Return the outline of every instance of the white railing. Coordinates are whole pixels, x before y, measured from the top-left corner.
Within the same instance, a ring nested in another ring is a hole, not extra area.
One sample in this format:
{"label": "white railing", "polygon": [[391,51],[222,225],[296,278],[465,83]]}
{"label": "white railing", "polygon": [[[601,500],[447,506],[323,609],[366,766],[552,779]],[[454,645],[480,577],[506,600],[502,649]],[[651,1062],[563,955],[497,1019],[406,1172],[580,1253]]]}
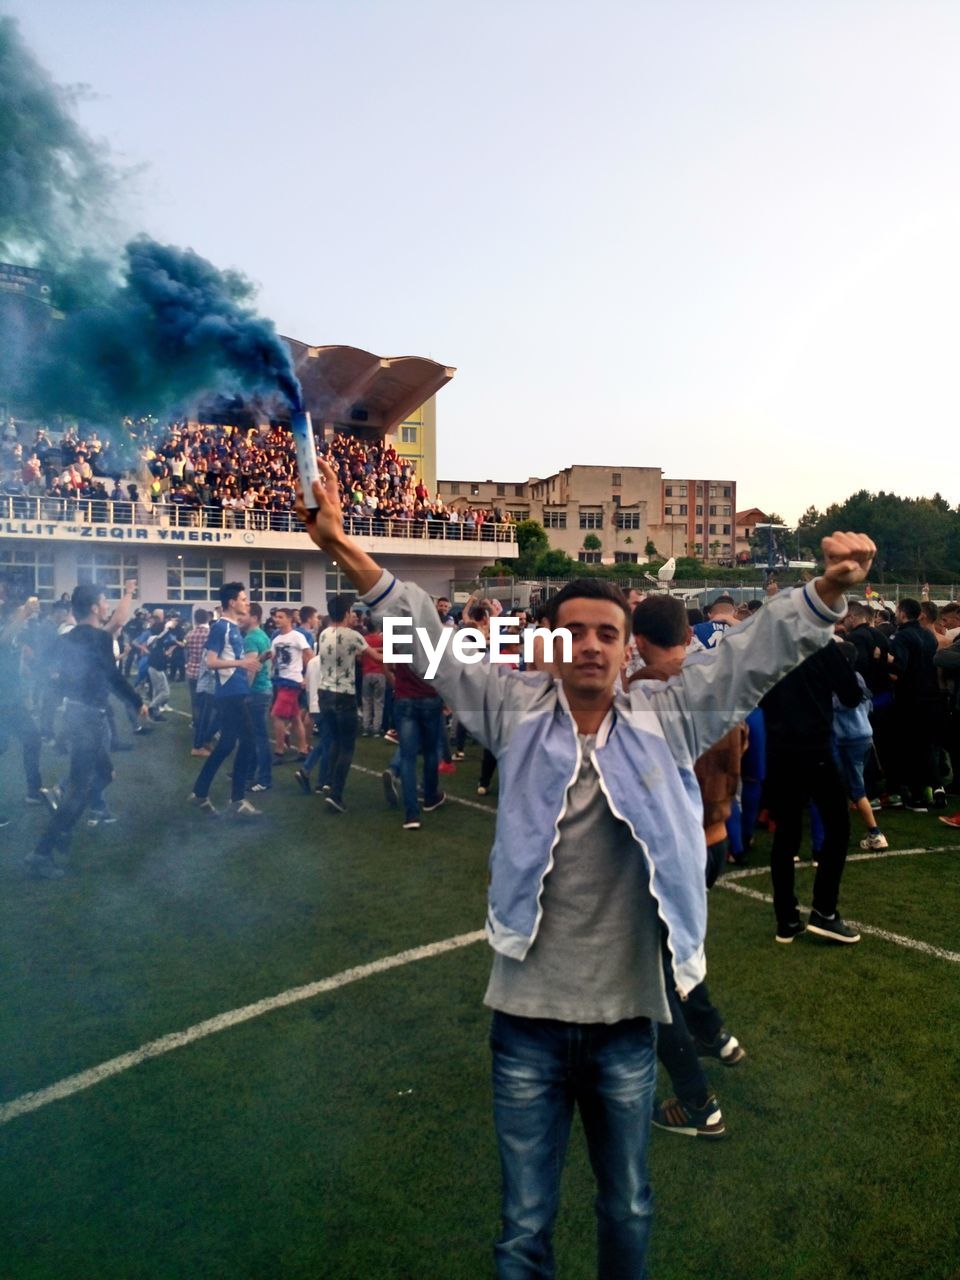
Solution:
{"label": "white railing", "polygon": [[[0,520],[50,521],[97,525],[135,525],[161,528],[250,530],[255,532],[302,533],[304,527],[294,512],[187,506],[183,504],[107,499],[43,497],[0,494]],[[344,516],[344,529],[353,536],[489,543],[515,543],[515,524],[487,521],[477,524],[462,521],[452,522],[440,519],[411,519],[385,518],[372,516]]]}

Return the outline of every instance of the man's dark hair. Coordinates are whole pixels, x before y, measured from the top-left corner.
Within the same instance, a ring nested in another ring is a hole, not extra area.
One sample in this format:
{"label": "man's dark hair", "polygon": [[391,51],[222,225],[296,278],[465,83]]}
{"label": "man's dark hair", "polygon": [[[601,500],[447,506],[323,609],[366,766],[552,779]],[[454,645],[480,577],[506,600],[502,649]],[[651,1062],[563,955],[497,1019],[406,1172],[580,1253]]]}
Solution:
{"label": "man's dark hair", "polygon": [[747,604],[747,608],[751,614],[758,612],[763,606],[763,601],[758,599],[752,599]]}
{"label": "man's dark hair", "polygon": [[341,623],[353,606],[353,597],[343,594],[334,596],[328,600],[328,610],[331,621],[335,623]]}
{"label": "man's dark hair", "polygon": [[209,616],[208,612],[204,609],[198,607],[194,612],[193,618],[194,624],[198,626],[207,623]]}
{"label": "man's dark hair", "polygon": [[467,616],[468,621],[476,623],[483,623],[489,618],[490,614],[488,609],[481,604],[475,604],[470,606]]}
{"label": "man's dark hair", "polygon": [[438,596],[435,604],[445,603],[449,604],[451,603],[448,597],[442,596]]}
{"label": "man's dark hair", "polygon": [[629,637],[631,625],[631,615],[629,606],[621,589],[613,583],[603,578],[583,578],[570,581],[555,595],[547,602],[546,613],[550,629],[556,629],[558,613],[563,604],[574,599],[608,600],[622,609],[624,616],[625,636]]}
{"label": "man's dark hair", "polygon": [[301,623],[306,624],[316,616],[317,612],[316,608],[309,606],[302,606],[299,611]]}
{"label": "man's dark hair", "polygon": [[259,603],[251,603],[248,608],[249,614],[255,618],[258,623],[261,621],[263,612],[262,607]]}
{"label": "man's dark hair", "polygon": [[688,624],[692,627],[701,623],[705,620],[703,611],[700,608],[694,607],[686,609]]}
{"label": "man's dark hair", "polygon": [[227,608],[237,599],[240,593],[245,591],[245,586],[241,581],[224,583],[219,590],[219,597],[222,608]]}
{"label": "man's dark hair", "polygon": [[103,588],[95,584],[80,584],[72,591],[71,602],[71,609],[75,619],[79,622],[82,618],[86,618],[104,594]]}
{"label": "man's dark hair", "polygon": [[935,602],[929,601],[923,601],[920,606],[921,615],[930,623],[934,623],[938,620],[939,614],[939,609]]}
{"label": "man's dark hair", "polygon": [[910,621],[917,621],[921,614],[921,609],[920,602],[912,598],[904,598],[899,601],[898,610]]}
{"label": "man's dark hair", "polygon": [[670,648],[685,644],[689,625],[685,606],[681,600],[665,595],[648,596],[634,608],[632,622],[633,635],[643,638],[660,648]]}
{"label": "man's dark hair", "polygon": [[707,609],[708,616],[713,611],[715,607],[720,605],[732,607],[735,605],[733,597],[728,594],[721,594],[708,604]]}
{"label": "man's dark hair", "polygon": [[869,623],[871,619],[872,615],[871,611],[869,607],[859,602],[851,602],[848,606],[848,614],[851,619],[857,620],[861,623]]}

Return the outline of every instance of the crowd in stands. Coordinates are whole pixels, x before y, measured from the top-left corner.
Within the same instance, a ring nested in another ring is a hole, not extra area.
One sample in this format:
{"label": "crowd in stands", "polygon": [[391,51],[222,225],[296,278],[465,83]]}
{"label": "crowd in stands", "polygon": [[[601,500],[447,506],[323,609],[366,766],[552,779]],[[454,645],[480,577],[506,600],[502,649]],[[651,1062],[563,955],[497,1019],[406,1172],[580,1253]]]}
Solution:
{"label": "crowd in stands", "polygon": [[[150,522],[162,513],[172,524],[282,531],[297,527],[293,510],[297,483],[296,458],[292,437],[284,426],[268,425],[246,429],[230,426],[181,422],[129,424],[125,429],[123,458],[109,438],[93,431],[81,438],[71,429],[55,440],[45,429],[30,433],[32,439],[22,440],[12,423],[5,428],[0,449],[0,494],[14,500],[24,497],[45,497],[67,501],[69,514],[115,523]],[[495,538],[494,524],[510,520],[503,510],[450,507],[430,494],[413,466],[388,443],[339,433],[318,442],[318,453],[329,460],[340,479],[345,526],[353,533],[488,540]],[[59,503],[45,507],[45,515],[54,516],[63,506]]]}

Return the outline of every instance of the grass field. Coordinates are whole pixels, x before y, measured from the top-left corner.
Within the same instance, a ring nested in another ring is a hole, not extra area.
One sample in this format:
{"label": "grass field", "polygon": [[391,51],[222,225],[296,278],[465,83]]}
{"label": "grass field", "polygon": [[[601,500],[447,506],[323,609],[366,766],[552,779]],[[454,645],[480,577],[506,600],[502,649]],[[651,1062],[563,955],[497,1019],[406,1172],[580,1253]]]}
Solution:
{"label": "grass field", "polygon": [[[487,1014],[481,1002],[490,955],[481,941],[352,981],[203,1037],[0,1125],[0,1277],[21,1280],[367,1280],[470,1280],[492,1274],[490,1245],[497,1228],[498,1170],[489,1109]],[[447,788],[471,805],[449,804],[407,834],[384,804],[376,773],[352,774],[343,818],[295,790],[291,766],[278,771],[257,827],[202,819],[183,804],[193,776],[186,719],[175,715],[119,762],[112,803],[122,819],[115,827],[79,833],[70,875],[55,884],[24,879],[20,863],[43,816],[19,807],[23,775],[12,751],[0,759],[0,791],[17,820],[0,834],[1,1105],[227,1011],[410,949],[481,928],[494,801],[476,801],[477,750]],[[960,1075],[960,849],[849,864],[841,906],[855,920],[940,950],[925,952],[869,935],[856,948],[833,948],[806,938],[777,947],[770,906],[721,887],[712,892],[709,947],[711,990],[750,1055],[735,1071],[711,1063],[729,1132],[715,1145],[655,1132],[650,1146],[656,1213],[651,1265],[654,1280],[956,1280],[960,1275],[960,1156],[952,1122]],[[574,1133],[556,1247],[561,1278],[579,1280],[594,1276],[592,1181],[581,1136]],[[931,816],[899,815],[884,824],[895,849],[950,845],[952,834]],[[387,743],[363,742],[356,763],[376,772],[387,763]],[[742,888],[769,893],[769,877],[737,881]],[[812,873],[797,875],[802,899]]]}

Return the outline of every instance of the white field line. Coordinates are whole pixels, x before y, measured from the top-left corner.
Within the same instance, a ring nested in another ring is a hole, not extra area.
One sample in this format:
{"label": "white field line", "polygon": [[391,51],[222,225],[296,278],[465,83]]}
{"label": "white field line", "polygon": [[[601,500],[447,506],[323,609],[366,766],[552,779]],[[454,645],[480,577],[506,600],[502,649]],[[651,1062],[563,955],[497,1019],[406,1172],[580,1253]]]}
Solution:
{"label": "white field line", "polygon": [[[919,855],[960,851],[960,845],[910,848],[912,849],[867,852],[848,855],[845,863],[881,860]],[[717,883],[724,881],[736,881],[769,874],[769,864],[755,867],[740,868],[725,872]],[[808,861],[797,864],[798,870],[811,865]]]}
{"label": "white field line", "polygon": [[[496,817],[496,808],[479,803],[475,801],[464,799],[446,792],[446,800],[482,812],[492,817]],[[384,770],[376,770],[352,763],[351,769],[370,776],[382,777]]]}
{"label": "white field line", "polygon": [[[916,939],[900,935],[845,917],[847,923],[857,929],[862,933],[948,962],[960,964],[960,953],[953,952]],[[717,887],[724,888],[731,892],[765,903],[772,904],[774,900],[772,896],[746,887],[737,883],[724,882],[726,878],[722,877],[716,882]],[[809,910],[805,906],[801,910]]]}
{"label": "white field line", "polygon": [[180,1031],[168,1034],[87,1070],[68,1077],[44,1089],[27,1093],[0,1106],[0,1125],[98,1084],[133,1067],[214,1034],[274,1011],[334,990],[368,977],[474,944],[484,938],[482,930],[434,942],[343,971],[330,977],[291,989],[240,1008],[223,1013]]}

